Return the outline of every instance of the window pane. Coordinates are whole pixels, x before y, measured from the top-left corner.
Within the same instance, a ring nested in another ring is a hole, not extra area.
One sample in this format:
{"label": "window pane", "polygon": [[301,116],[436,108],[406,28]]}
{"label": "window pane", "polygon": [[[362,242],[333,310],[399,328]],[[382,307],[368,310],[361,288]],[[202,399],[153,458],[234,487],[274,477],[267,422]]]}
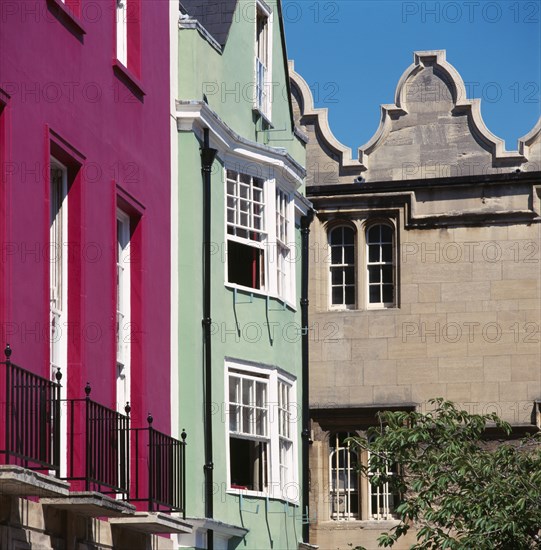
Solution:
{"label": "window pane", "polygon": [[391,244],[385,244],[387,245],[382,245],[382,261],[387,262],[392,262],[392,256],[393,256],[392,252],[393,252],[392,248],[393,248]]}
{"label": "window pane", "polygon": [[354,243],[354,233],[353,229],[349,228],[343,228],[343,240],[344,244],[348,244],[353,245]]}
{"label": "window pane", "polygon": [[251,408],[247,407],[242,407],[242,432],[246,434],[252,434],[253,432]]}
{"label": "window pane", "polygon": [[238,398],[240,385],[240,379],[236,377],[231,376],[229,379],[229,398],[230,402],[236,403],[238,402]]}
{"label": "window pane", "polygon": [[245,405],[250,405],[253,400],[252,395],[252,393],[253,381],[245,379],[243,379],[242,384],[242,403]]}
{"label": "window pane", "polygon": [[236,432],[239,431],[240,426],[238,424],[239,419],[238,415],[239,411],[239,407],[235,405],[230,404],[229,407],[229,427],[230,431]]}
{"label": "window pane", "polygon": [[266,424],[266,420],[267,416],[266,415],[266,410],[257,409],[256,414],[256,434],[261,436],[265,436],[267,435]]}
{"label": "window pane", "polygon": [[345,256],[345,263],[349,264],[353,264],[354,262],[354,247],[352,246],[348,246],[344,248]]}
{"label": "window pane", "polygon": [[355,304],[355,287],[353,286],[347,286],[345,289],[346,303],[347,305],[351,305]]}
{"label": "window pane", "polygon": [[342,304],[343,302],[343,291],[342,287],[334,287],[332,290],[332,303],[335,304]]}
{"label": "window pane", "polygon": [[386,266],[382,266],[383,283],[387,283],[392,284],[393,282],[393,267],[390,265],[384,265]]}
{"label": "window pane", "polygon": [[378,242],[380,241],[380,226],[376,225],[377,226],[373,226],[368,230],[367,235],[367,239],[369,243]]}
{"label": "window pane", "polygon": [[332,247],[331,250],[331,263],[334,264],[342,264],[342,250],[344,250],[340,247]]}
{"label": "window pane", "polygon": [[378,283],[381,281],[380,276],[380,266],[370,266],[368,267],[369,277],[369,282],[372,283]]}
{"label": "window pane", "polygon": [[394,302],[393,291],[393,285],[392,285],[387,284],[383,285],[383,302],[386,303],[390,303]]}
{"label": "window pane", "polygon": [[338,245],[342,244],[343,240],[342,231],[343,233],[343,228],[336,228],[331,231],[330,236],[330,241],[331,245]]}
{"label": "window pane", "polygon": [[266,384],[262,382],[256,382],[256,405],[259,407],[266,407]]}
{"label": "window pane", "polygon": [[370,285],[369,290],[369,299],[370,303],[379,303],[381,302],[381,298],[380,287],[379,285]]}
{"label": "window pane", "polygon": [[331,276],[332,284],[335,285],[341,285],[343,281],[343,269],[341,268],[333,268],[331,271]]}
{"label": "window pane", "polygon": [[370,263],[379,262],[380,260],[380,250],[379,245],[371,245],[367,248],[369,248],[369,261]]}
{"label": "window pane", "polygon": [[392,228],[386,225],[382,225],[381,228],[381,233],[382,239],[381,237],[382,242],[391,243],[392,241],[393,236],[393,232]]}

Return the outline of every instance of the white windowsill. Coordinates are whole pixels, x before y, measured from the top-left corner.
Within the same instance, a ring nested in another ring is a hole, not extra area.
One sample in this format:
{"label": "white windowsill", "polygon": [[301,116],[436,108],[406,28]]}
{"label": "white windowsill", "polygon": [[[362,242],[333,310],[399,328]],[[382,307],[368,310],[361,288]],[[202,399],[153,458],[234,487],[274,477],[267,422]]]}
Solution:
{"label": "white windowsill", "polygon": [[265,122],[270,128],[274,128],[274,127],[271,120],[269,115],[265,114],[258,106],[254,105],[252,110],[260,116],[262,117]]}

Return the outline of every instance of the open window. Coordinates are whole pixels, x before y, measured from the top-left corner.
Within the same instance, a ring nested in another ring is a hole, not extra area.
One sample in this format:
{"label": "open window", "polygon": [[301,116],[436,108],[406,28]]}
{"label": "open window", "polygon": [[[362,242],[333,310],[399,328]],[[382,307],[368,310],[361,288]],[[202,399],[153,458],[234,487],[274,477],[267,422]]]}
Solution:
{"label": "open window", "polygon": [[298,466],[296,457],[297,447],[297,425],[292,411],[295,404],[295,381],[274,369],[230,363],[227,376],[228,418],[227,438],[228,446],[229,490],[245,492],[249,494],[259,493],[286,500],[298,501]]}
{"label": "open window", "polygon": [[265,228],[265,205],[264,180],[260,178],[227,170],[226,178],[227,182],[227,231],[228,235],[227,250],[227,276],[228,282],[252,289],[262,290],[266,287],[265,283],[266,261],[264,246],[267,235]]}
{"label": "open window", "polygon": [[266,490],[268,483],[268,405],[267,401],[268,383],[268,378],[258,378],[239,372],[229,372],[229,429],[230,435],[229,448],[230,478],[231,488],[262,492]]}

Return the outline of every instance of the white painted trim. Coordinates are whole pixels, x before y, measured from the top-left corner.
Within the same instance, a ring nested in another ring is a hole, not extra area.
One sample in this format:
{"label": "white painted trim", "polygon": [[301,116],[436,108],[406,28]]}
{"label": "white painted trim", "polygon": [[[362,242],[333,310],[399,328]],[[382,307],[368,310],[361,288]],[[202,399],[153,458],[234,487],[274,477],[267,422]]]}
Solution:
{"label": "white painted trim", "polygon": [[116,35],[116,47],[115,49],[117,58],[126,68],[128,63],[128,47],[127,24],[127,19],[128,15],[127,8],[127,4],[129,0],[115,0],[116,4],[115,9]]}
{"label": "white painted trim", "polygon": [[[62,228],[60,243],[55,243],[56,253],[60,247],[62,261],[61,270],[61,298],[62,308],[59,312],[58,321],[60,332],[60,337],[58,349],[59,353],[57,364],[60,368],[62,375],[60,393],[61,404],[60,419],[60,477],[67,477],[67,449],[68,415],[68,362],[67,358],[68,350],[68,329],[69,325],[68,288],[68,263],[66,259],[68,251],[69,236],[68,227],[68,196],[67,167],[54,158],[50,156],[50,169],[56,168],[62,171],[62,203],[60,207],[60,213]],[[55,373],[51,367],[51,379],[55,381]],[[50,354],[55,342],[50,342]],[[51,309],[50,314],[51,322],[53,313]]]}
{"label": "white painted trim", "polygon": [[[123,269],[123,275],[120,291],[120,296],[116,299],[121,301],[123,315],[122,324],[119,325],[118,334],[120,340],[120,356],[117,348],[116,369],[116,392],[117,410],[125,415],[125,409],[126,403],[131,402],[131,353],[132,349],[131,342],[132,327],[131,316],[131,305],[132,287],[131,282],[130,237],[130,218],[126,213],[117,208],[116,215],[116,254],[119,254],[118,260]],[[127,243],[120,253],[119,252],[119,246],[118,223],[120,223],[120,240]],[[119,374],[119,365],[122,365],[124,381],[121,380]],[[116,309],[120,311],[118,302]]]}
{"label": "white painted trim", "polygon": [[196,100],[192,101],[176,101],[177,130],[181,131],[192,131],[201,139],[203,129],[209,129],[212,147],[218,149],[220,156],[227,164],[230,158],[246,162],[252,162],[263,165],[267,170],[273,170],[281,185],[294,191],[298,190],[301,186],[307,171],[282,148],[272,147],[249,140],[236,133],[224,122],[218,116],[204,101]]}
{"label": "white painted trim", "polygon": [[171,164],[170,210],[170,308],[170,393],[171,435],[180,440],[180,426],[179,409],[175,406],[179,401],[179,346],[178,342],[179,320],[179,212],[178,206],[179,196],[178,180],[179,174],[178,168],[179,164],[178,135],[175,112],[176,108],[175,102],[178,91],[178,44],[179,22],[180,15],[178,1],[169,1],[170,81],[170,110]]}

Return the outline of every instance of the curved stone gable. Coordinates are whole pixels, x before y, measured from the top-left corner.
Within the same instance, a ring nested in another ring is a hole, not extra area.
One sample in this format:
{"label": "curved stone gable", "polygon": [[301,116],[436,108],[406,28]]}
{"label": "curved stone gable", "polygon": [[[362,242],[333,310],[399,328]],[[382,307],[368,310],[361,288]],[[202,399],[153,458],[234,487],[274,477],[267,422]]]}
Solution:
{"label": "curved stone gable", "polygon": [[405,180],[504,173],[515,171],[538,171],[541,166],[541,118],[530,133],[519,140],[517,151],[507,151],[503,140],[491,133],[483,121],[480,110],[480,100],[467,98],[464,82],[455,68],[446,61],[444,50],[414,52],[414,62],[403,74],[396,88],[394,104],[382,105],[380,126],[372,138],[358,150],[358,159],[353,159],[351,150],[337,140],[330,129],[327,109],[315,109],[311,92],[305,81],[290,66],[290,71],[297,121],[312,139],[308,145],[309,169],[311,162],[313,168],[307,185],[325,185],[339,183],[351,183],[358,178],[368,182]]}

